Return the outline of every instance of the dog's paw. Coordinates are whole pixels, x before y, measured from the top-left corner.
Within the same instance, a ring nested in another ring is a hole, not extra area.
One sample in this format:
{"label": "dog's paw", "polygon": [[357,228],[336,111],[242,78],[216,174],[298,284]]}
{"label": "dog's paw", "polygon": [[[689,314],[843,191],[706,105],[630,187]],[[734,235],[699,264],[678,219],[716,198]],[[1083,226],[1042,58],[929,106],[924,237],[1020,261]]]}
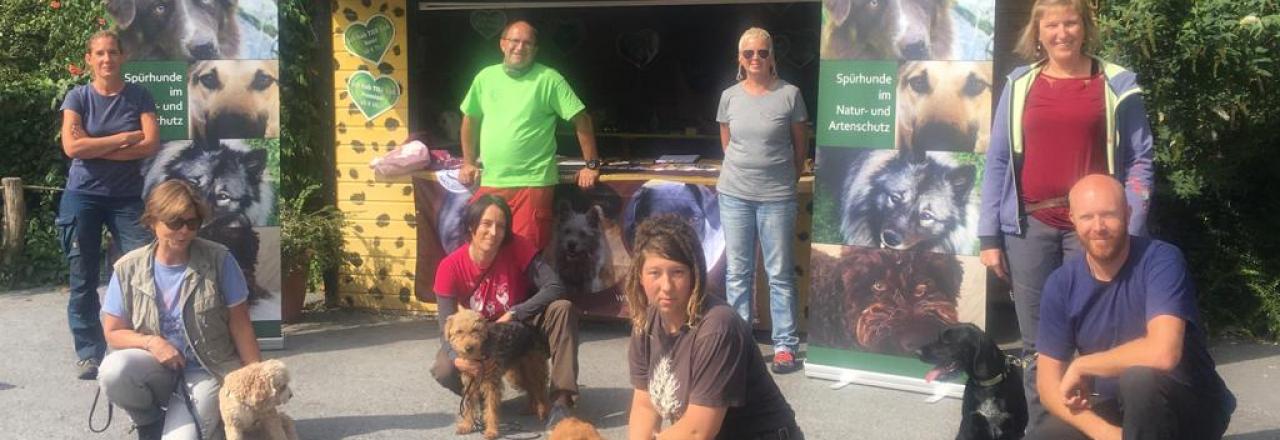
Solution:
{"label": "dog's paw", "polygon": [[465,420],[460,420],[457,422],[455,434],[460,435],[465,435],[470,433],[474,431],[474,422]]}
{"label": "dog's paw", "polygon": [[500,436],[499,431],[495,428],[491,428],[485,430],[483,435],[486,440],[495,440]]}

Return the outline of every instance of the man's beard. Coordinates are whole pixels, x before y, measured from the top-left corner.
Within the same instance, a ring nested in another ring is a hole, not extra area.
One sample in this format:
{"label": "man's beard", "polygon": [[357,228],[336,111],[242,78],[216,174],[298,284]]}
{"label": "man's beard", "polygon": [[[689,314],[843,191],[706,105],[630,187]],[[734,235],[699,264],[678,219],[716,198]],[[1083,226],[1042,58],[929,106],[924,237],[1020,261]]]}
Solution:
{"label": "man's beard", "polygon": [[1081,244],[1086,254],[1092,259],[1098,262],[1103,263],[1113,262],[1116,259],[1122,257],[1121,252],[1125,249],[1128,242],[1128,234],[1116,233],[1108,237],[1099,237],[1103,241],[1096,241],[1080,237]]}

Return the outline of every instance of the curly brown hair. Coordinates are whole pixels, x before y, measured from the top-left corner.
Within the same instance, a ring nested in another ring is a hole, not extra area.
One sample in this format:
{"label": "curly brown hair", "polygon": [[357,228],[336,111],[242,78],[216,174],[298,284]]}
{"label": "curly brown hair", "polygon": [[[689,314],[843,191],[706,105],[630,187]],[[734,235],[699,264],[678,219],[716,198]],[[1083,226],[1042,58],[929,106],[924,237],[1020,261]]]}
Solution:
{"label": "curly brown hair", "polygon": [[689,268],[693,279],[692,290],[687,307],[687,325],[694,327],[701,321],[706,271],[701,243],[688,221],[673,214],[663,214],[646,219],[638,228],[635,235],[633,248],[634,256],[624,287],[624,291],[633,324],[633,332],[642,333],[648,324],[648,298],[641,284],[642,269],[648,256],[656,256],[683,264]]}

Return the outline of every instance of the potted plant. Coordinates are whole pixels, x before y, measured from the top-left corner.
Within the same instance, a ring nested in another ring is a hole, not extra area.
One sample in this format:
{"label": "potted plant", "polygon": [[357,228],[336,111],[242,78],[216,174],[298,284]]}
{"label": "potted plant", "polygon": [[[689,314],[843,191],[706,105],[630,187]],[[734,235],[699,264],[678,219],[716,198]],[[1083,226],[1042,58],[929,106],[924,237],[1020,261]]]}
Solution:
{"label": "potted plant", "polygon": [[342,229],[346,222],[343,213],[332,206],[325,206],[317,210],[309,211],[304,207],[309,194],[319,188],[316,184],[303,189],[298,196],[281,204],[279,212],[281,227],[281,259],[283,275],[282,286],[282,322],[297,322],[300,317],[306,294],[320,284],[325,271],[336,268],[349,257],[342,249]]}

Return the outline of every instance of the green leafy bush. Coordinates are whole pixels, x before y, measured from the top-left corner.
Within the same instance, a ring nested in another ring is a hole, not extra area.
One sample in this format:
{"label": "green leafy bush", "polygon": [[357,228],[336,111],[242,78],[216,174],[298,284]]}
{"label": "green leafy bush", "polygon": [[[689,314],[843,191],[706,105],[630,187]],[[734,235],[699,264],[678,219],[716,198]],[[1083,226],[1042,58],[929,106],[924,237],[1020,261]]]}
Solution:
{"label": "green leafy bush", "polygon": [[1280,200],[1274,193],[1280,168],[1280,79],[1280,3],[1275,0],[1133,0],[1105,2],[1098,14],[1105,56],[1138,73],[1157,144],[1157,188],[1151,217],[1155,236],[1177,243],[1185,253],[1200,293],[1200,306],[1214,332],[1275,339],[1280,335]]}

